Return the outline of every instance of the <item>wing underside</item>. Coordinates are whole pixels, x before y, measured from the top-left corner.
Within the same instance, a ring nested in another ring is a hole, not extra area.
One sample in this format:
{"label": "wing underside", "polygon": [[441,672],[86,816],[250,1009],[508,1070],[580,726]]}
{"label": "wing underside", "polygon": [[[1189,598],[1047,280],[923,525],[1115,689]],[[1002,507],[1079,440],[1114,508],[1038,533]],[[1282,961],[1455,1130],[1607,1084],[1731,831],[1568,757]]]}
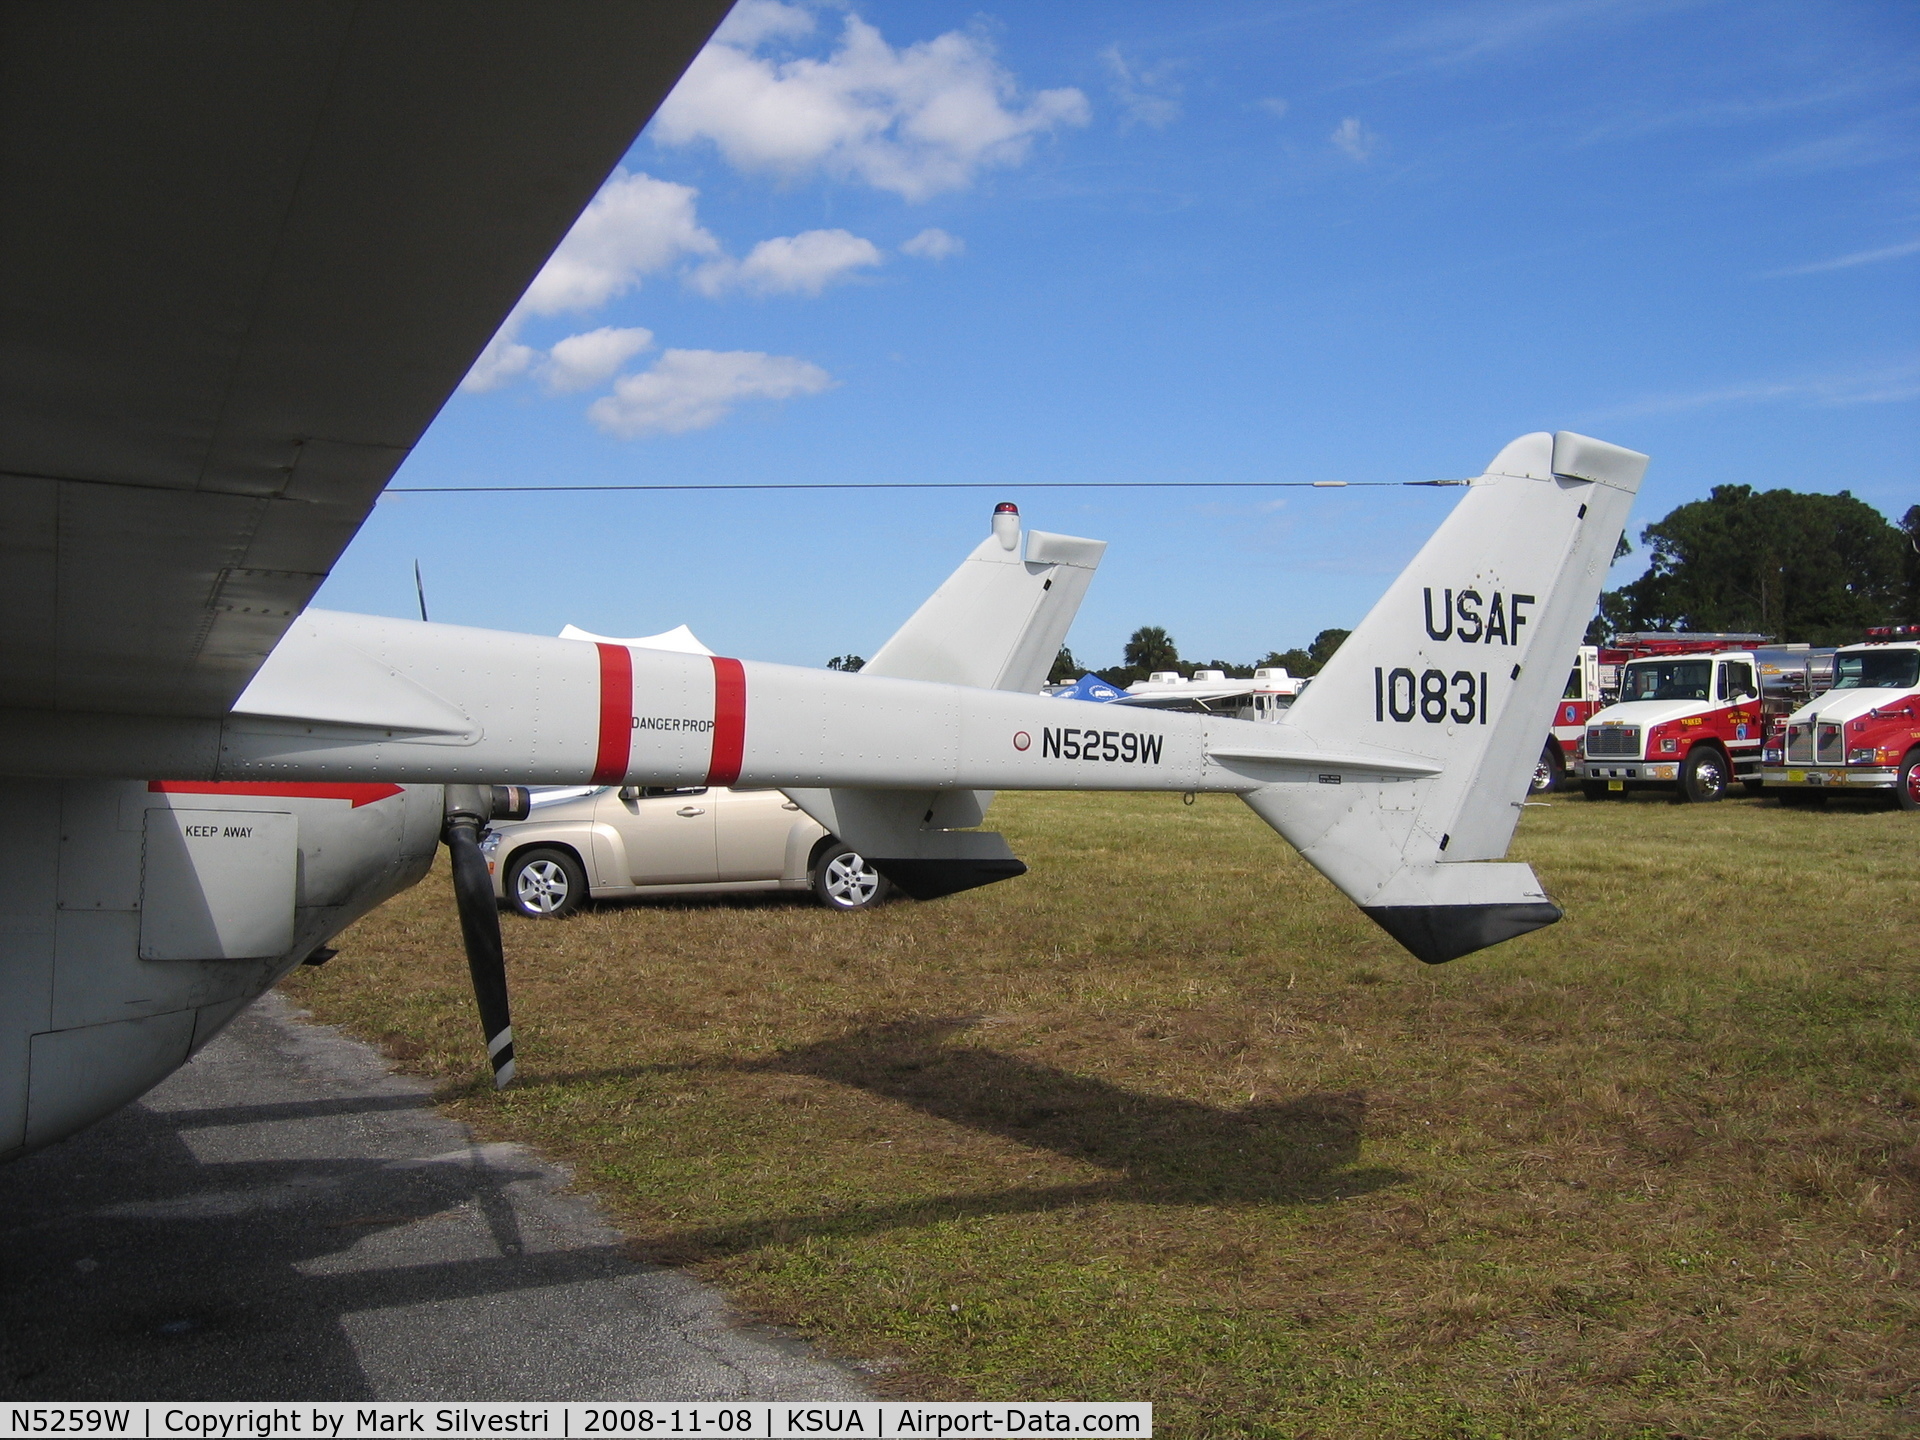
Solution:
{"label": "wing underside", "polygon": [[69,3],[0,10],[0,676],[8,709],[222,715],[320,584],[393,473],[527,285],[726,11],[727,0],[674,3],[319,3]]}

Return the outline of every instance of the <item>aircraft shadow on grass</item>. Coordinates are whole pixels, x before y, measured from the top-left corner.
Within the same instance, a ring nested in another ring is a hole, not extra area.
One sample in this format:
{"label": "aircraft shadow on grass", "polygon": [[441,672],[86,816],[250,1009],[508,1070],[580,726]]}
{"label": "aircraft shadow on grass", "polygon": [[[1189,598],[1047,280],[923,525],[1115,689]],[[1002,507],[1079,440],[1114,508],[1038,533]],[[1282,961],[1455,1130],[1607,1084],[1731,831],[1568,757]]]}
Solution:
{"label": "aircraft shadow on grass", "polygon": [[1112,1176],[1078,1183],[917,1197],[890,1204],[838,1208],[679,1231],[642,1242],[636,1248],[650,1259],[681,1262],[814,1237],[852,1236],[961,1218],[1038,1212],[1098,1202],[1182,1205],[1317,1204],[1367,1193],[1406,1180],[1403,1171],[1358,1165],[1367,1104],[1361,1093],[1315,1094],[1230,1108],[1138,1092],[987,1048],[946,1043],[976,1022],[957,1018],[881,1023],[740,1067],[749,1071],[806,1075],[860,1089],[946,1121],[1098,1166]]}

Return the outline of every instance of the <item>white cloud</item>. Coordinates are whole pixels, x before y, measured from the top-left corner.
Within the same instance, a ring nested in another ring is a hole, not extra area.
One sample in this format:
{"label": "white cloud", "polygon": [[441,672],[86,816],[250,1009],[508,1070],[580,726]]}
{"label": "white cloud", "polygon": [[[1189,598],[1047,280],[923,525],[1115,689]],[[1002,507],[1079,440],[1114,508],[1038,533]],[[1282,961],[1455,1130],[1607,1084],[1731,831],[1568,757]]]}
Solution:
{"label": "white cloud", "polygon": [[492,340],[461,383],[460,389],[473,393],[491,392],[529,374],[538,378],[550,393],[569,393],[594,387],[609,378],[627,359],[652,345],[653,333],[643,328],[603,328],[561,339],[548,352],[520,343],[516,338],[525,314],[517,309]]}
{"label": "white cloud", "polygon": [[690,285],[711,297],[733,288],[760,294],[789,293],[819,294],[826,285],[858,269],[882,264],[882,253],[871,242],[842,229],[807,231],[791,237],[776,237],[759,243],[739,262],[724,256],[699,267],[689,278]]}
{"label": "white cloud", "polygon": [[904,242],[900,247],[902,253],[920,258],[938,261],[964,254],[966,246],[964,240],[936,227],[928,227]]}
{"label": "white cloud", "polygon": [[1266,111],[1277,118],[1283,118],[1289,113],[1290,105],[1286,99],[1278,97],[1268,97],[1259,99],[1254,102],[1256,107]]}
{"label": "white cloud", "polygon": [[1785,278],[1838,270],[1900,258],[1920,252],[1920,239],[1892,246],[1853,253],[1827,260],[1770,272],[1760,278]]}
{"label": "white cloud", "polygon": [[1109,75],[1109,89],[1124,113],[1123,131],[1137,122],[1159,130],[1181,117],[1182,108],[1178,98],[1182,88],[1170,79],[1175,66],[1164,64],[1144,69],[1127,61],[1116,43],[1099,52]]}
{"label": "white cloud", "polygon": [[537,369],[551,390],[574,390],[597,384],[652,338],[628,350],[592,379],[580,378],[617,342],[607,338],[648,332],[603,330],[561,341],[550,356],[518,341],[527,316],[595,309],[687,255],[717,254],[719,242],[696,222],[696,189],[620,169],[610,178],[587,207],[462,381],[461,389],[478,394],[497,389]]}
{"label": "white cloud", "polygon": [[645,328],[602,327],[593,331],[570,336],[554,344],[536,372],[550,393],[569,393],[592,388],[608,380],[628,359],[653,345],[653,333]]}
{"label": "white cloud", "polygon": [[737,402],[748,399],[781,399],[821,393],[835,383],[826,371],[801,359],[755,352],[668,349],[650,371],[618,379],[611,394],[594,402],[586,413],[600,429],[624,440],[657,433],[676,434],[711,426],[726,416]]}
{"label": "white cloud", "polygon": [[1790,146],[1753,159],[1732,173],[1744,176],[1770,176],[1778,174],[1814,174],[1872,166],[1909,158],[1917,148],[1909,134],[1889,126],[1873,124],[1833,134]]}
{"label": "white cloud", "polygon": [[1356,162],[1364,162],[1370,157],[1378,141],[1378,137],[1370,131],[1355,117],[1344,118],[1329,137],[1334,146]]}
{"label": "white cloud", "polygon": [[740,0],[716,32],[715,41],[751,49],[767,38],[795,38],[812,33],[815,28],[815,19],[811,12],[800,6],[781,3],[777,0]]}
{"label": "white cloud", "polygon": [[517,310],[507,320],[482,352],[461,382],[460,389],[474,393],[484,393],[503,387],[526,373],[541,356],[540,350],[517,342],[516,337],[521,321]]}
{"label": "white cloud", "polygon": [[798,22],[756,5],[733,34],[723,32],[701,52],[656,115],[651,131],[660,143],[678,145],[710,140],[734,166],[796,177],[815,170],[857,180],[912,200],[968,185],[981,168],[1022,163],[1035,136],[1088,121],[1087,99],[1076,89],[1043,90],[1022,102],[1014,76],[998,63],[987,41],[957,30],[896,50],[876,28],[849,14],[836,48],[826,58],[803,57],[779,62],[752,52],[768,36],[793,35]]}
{"label": "white cloud", "polygon": [[1838,407],[1866,404],[1903,403],[1920,397],[1920,361],[1907,361],[1878,369],[1739,383],[1710,390],[1651,396],[1597,413],[1592,418],[1601,419],[1677,413],[1729,405],[1780,403]]}
{"label": "white cloud", "polygon": [[631,288],[645,275],[664,270],[684,256],[718,253],[718,241],[698,224],[695,213],[696,189],[620,169],[601,189],[530,286],[518,309],[539,315],[594,309]]}
{"label": "white cloud", "polygon": [[1465,5],[1431,9],[1420,23],[1389,40],[1388,49],[1425,53],[1421,68],[1439,68],[1462,64],[1496,54],[1565,38],[1567,32],[1584,26],[1631,23],[1648,17],[1669,18],[1679,7],[1671,0],[1500,0],[1476,0]]}

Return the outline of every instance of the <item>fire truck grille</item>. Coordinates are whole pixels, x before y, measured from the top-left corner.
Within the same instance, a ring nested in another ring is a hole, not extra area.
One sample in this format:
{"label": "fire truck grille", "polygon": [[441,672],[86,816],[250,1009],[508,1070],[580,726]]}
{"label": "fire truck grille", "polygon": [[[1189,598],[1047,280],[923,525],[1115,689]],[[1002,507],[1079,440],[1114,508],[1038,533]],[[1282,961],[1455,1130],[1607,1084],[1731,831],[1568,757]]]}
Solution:
{"label": "fire truck grille", "polygon": [[1813,728],[1811,724],[1793,724],[1788,727],[1786,751],[1786,761],[1790,764],[1811,764],[1814,758],[1813,747]]}
{"label": "fire truck grille", "polygon": [[1843,727],[1837,724],[1819,723],[1817,734],[1817,759],[1819,763],[1839,765],[1845,762]]}
{"label": "fire truck grille", "polygon": [[1636,726],[1598,726],[1587,730],[1585,753],[1590,757],[1602,756],[1639,758],[1641,751],[1640,728]]}

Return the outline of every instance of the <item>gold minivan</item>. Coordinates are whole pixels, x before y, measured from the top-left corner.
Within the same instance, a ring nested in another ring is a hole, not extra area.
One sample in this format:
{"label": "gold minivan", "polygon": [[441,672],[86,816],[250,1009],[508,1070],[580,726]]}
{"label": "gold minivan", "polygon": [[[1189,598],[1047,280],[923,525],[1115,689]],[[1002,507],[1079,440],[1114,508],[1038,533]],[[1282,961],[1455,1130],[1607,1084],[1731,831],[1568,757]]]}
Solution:
{"label": "gold minivan", "polygon": [[863,910],[887,898],[891,886],[863,857],[836,839],[779,790],[712,787],[603,786],[581,793],[536,796],[528,820],[496,824],[482,842],[497,896],[515,911],[532,918],[564,918],[587,900],[691,894],[810,890],[822,904],[840,910]]}

